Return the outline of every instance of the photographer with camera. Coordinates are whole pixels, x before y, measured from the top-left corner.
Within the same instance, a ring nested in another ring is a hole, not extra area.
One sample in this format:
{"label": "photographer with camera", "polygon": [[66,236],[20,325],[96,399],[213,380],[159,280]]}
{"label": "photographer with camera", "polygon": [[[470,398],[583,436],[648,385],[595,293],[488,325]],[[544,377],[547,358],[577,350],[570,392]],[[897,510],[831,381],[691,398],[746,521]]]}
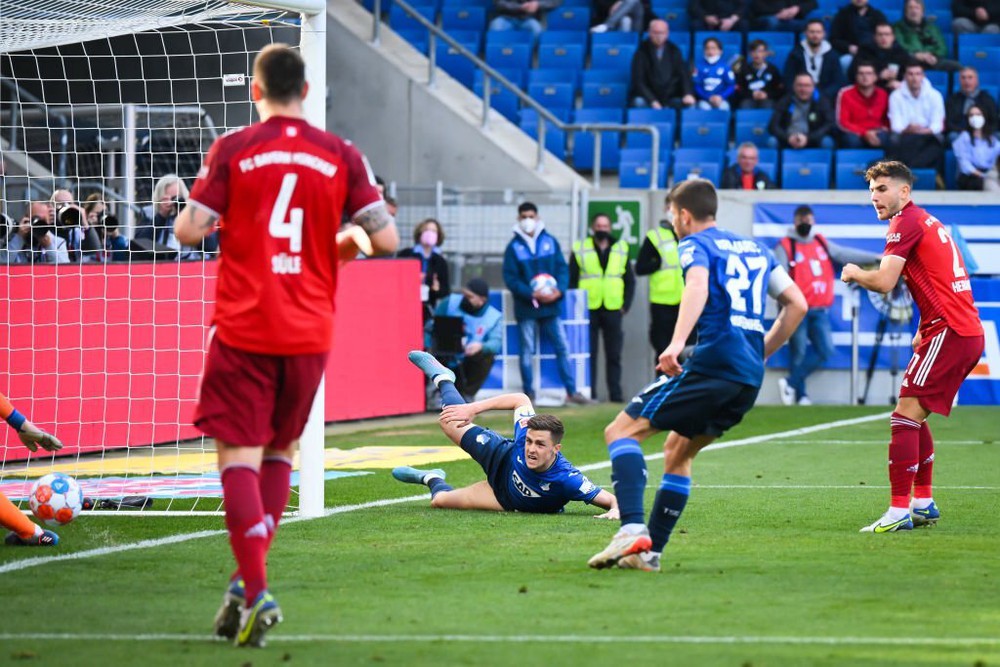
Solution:
{"label": "photographer with camera", "polygon": [[155,259],[178,259],[182,261],[194,261],[206,258],[214,258],[218,251],[218,232],[215,231],[204,240],[199,248],[182,245],[174,234],[174,221],[180,211],[185,207],[189,194],[189,190],[181,178],[173,173],[162,177],[155,183],[152,196],[153,204],[143,209],[144,222],[136,228],[135,239],[149,246]]}
{"label": "photographer with camera", "polygon": [[65,240],[71,262],[98,262],[103,260],[103,254],[102,247],[96,231],[90,227],[84,209],[76,203],[76,199],[71,191],[64,189],[58,189],[53,192],[50,202],[50,222],[55,228],[55,234]]}
{"label": "photographer with camera", "polygon": [[62,264],[70,262],[65,239],[55,236],[54,227],[49,221],[51,208],[47,202],[32,202],[27,213],[22,218],[17,228],[9,237],[3,259],[5,263],[16,264],[39,263]]}
{"label": "photographer with camera", "polygon": [[87,197],[83,206],[89,226],[96,231],[103,250],[104,261],[123,262],[129,261],[129,240],[121,234],[117,217],[108,213],[106,204],[99,193],[94,193]]}

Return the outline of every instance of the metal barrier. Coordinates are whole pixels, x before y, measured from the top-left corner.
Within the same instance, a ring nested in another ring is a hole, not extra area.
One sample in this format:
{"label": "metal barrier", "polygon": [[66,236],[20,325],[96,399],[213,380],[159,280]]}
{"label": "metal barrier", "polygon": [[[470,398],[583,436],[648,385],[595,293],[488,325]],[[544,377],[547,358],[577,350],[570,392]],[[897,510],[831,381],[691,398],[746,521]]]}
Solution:
{"label": "metal barrier", "polygon": [[[600,190],[601,158],[601,132],[643,132],[651,134],[651,169],[649,189],[654,190],[658,188],[657,178],[659,162],[660,140],[659,129],[653,125],[635,125],[604,123],[565,123],[549,112],[546,108],[524,92],[499,72],[451,37],[439,27],[424,17],[405,0],[393,0],[394,4],[399,7],[429,31],[428,58],[428,86],[434,86],[436,81],[436,40],[439,39],[469,60],[483,73],[483,110],[481,127],[488,130],[492,83],[495,79],[499,84],[510,91],[525,105],[536,111],[539,117],[537,143],[536,169],[541,172],[544,168],[546,122],[569,134],[576,132],[591,132],[595,135],[594,148],[593,187]],[[378,47],[381,43],[381,0],[374,0],[373,15],[372,44]]]}

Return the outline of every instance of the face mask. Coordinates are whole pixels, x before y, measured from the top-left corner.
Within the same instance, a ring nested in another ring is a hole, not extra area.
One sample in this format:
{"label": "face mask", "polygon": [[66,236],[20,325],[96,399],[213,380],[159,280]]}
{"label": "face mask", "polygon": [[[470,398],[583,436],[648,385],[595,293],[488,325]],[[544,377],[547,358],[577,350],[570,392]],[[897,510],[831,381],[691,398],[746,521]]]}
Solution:
{"label": "face mask", "polygon": [[612,237],[610,233],[611,232],[603,231],[595,231],[593,234],[593,238],[597,241],[609,241]]}
{"label": "face mask", "polygon": [[463,298],[460,303],[459,307],[462,312],[469,314],[474,314],[477,310],[471,302],[467,298]]}
{"label": "face mask", "polygon": [[438,234],[436,230],[432,229],[425,229],[420,236],[420,243],[425,246],[432,247],[437,245],[438,241]]}
{"label": "face mask", "polygon": [[705,57],[706,62],[710,64],[714,64],[718,62],[720,60],[721,56],[722,55],[715,55],[717,56],[709,57]]}
{"label": "face mask", "polygon": [[974,129],[982,129],[985,124],[985,116],[980,115],[969,116],[968,120],[969,126]]}
{"label": "face mask", "polygon": [[519,221],[520,229],[525,233],[529,235],[533,234],[537,226],[537,222],[535,218],[524,218]]}
{"label": "face mask", "polygon": [[808,237],[812,225],[808,223],[800,222],[795,225],[795,229],[798,234],[803,237]]}

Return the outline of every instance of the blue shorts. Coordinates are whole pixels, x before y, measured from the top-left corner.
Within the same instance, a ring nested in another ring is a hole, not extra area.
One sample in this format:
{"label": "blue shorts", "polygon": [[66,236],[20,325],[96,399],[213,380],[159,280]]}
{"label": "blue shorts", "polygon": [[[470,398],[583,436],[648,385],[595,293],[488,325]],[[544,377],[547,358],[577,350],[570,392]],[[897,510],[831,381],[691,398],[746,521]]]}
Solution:
{"label": "blue shorts", "polygon": [[477,426],[473,426],[463,435],[460,445],[482,468],[486,474],[488,483],[501,506],[511,512],[513,508],[507,493],[507,483],[511,473],[511,453],[516,445],[514,441],[504,437],[491,430]]}
{"label": "blue shorts", "polygon": [[634,419],[647,418],[653,427],[661,431],[673,431],[684,437],[691,438],[701,435],[719,436],[740,422],[742,418],[753,406],[759,391],[758,387],[684,371],[675,378],[661,376],[632,399],[624,412]]}

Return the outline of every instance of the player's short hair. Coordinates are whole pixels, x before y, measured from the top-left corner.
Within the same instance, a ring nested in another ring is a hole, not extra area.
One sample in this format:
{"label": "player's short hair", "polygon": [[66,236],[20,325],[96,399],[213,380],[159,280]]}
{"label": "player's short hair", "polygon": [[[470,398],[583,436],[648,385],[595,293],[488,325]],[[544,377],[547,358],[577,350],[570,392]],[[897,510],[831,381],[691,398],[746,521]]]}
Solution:
{"label": "player's short hair", "polygon": [[264,98],[277,103],[289,103],[302,97],[306,81],[304,60],[298,51],[283,43],[274,43],[263,48],[255,60],[253,71],[254,79],[260,88]]}
{"label": "player's short hair", "polygon": [[413,233],[413,239],[415,245],[420,243],[420,237],[423,232],[428,226],[433,225],[436,229],[438,233],[438,246],[442,245],[445,239],[445,235],[444,230],[439,221],[433,218],[426,218],[415,227]]}
{"label": "player's short hair", "polygon": [[914,184],[914,176],[910,169],[902,162],[893,160],[881,160],[869,167],[865,173],[866,182],[871,182],[880,178],[886,177],[892,179],[901,181],[911,186]]}
{"label": "player's short hair", "polygon": [[722,52],[723,48],[721,41],[717,38],[713,37],[709,37],[703,40],[703,49],[710,43],[714,43]]}
{"label": "player's short hair", "polygon": [[537,215],[538,211],[537,207],[534,203],[530,202],[524,202],[518,206],[518,215],[528,211],[533,212]]}
{"label": "player's short hair", "polygon": [[559,418],[552,415],[541,414],[530,417],[527,423],[527,428],[533,430],[550,431],[553,443],[560,444],[566,430],[563,423]]}
{"label": "player's short hair", "polygon": [[765,40],[759,39],[755,39],[749,43],[747,51],[751,53],[759,48],[763,48],[769,51],[769,45]]}
{"label": "player's short hair", "polygon": [[807,21],[804,28],[808,28],[811,25],[815,24],[819,24],[823,28],[825,33],[825,25],[823,21],[819,19],[814,18]]}
{"label": "player's short hair", "polygon": [[904,68],[904,72],[912,68],[918,68],[925,72],[926,67],[923,62],[914,58],[910,58],[905,64]]}
{"label": "player's short hair", "polygon": [[874,62],[869,60],[858,60],[855,66],[855,73],[859,70],[864,67],[871,68],[873,72],[877,73],[877,68]]}
{"label": "player's short hair", "polygon": [[673,203],[679,210],[686,209],[697,222],[715,218],[718,207],[718,196],[714,186],[711,181],[701,178],[684,180],[674,186],[668,196],[668,204]]}

